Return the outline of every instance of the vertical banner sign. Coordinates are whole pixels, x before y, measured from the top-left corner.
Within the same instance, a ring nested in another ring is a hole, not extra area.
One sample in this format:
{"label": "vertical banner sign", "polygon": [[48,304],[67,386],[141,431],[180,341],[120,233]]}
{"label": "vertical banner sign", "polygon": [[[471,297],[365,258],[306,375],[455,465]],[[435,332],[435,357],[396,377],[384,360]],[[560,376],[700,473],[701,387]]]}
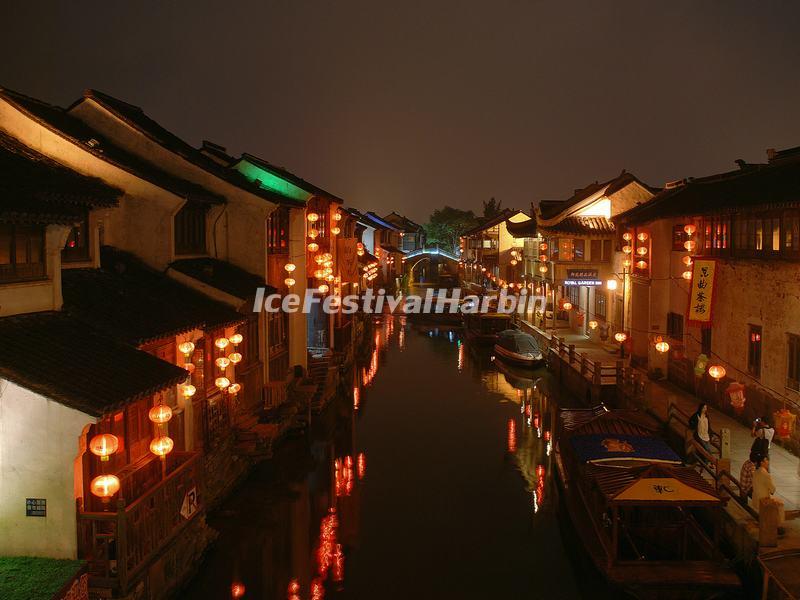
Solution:
{"label": "vertical banner sign", "polygon": [[712,322],[713,297],[716,278],[716,261],[712,259],[696,259],[693,264],[693,269],[690,292],[688,302],[687,319],[689,325],[704,326],[709,326]]}
{"label": "vertical banner sign", "polygon": [[358,283],[358,266],[356,242],[356,238],[339,238],[337,241],[337,256],[339,269],[339,273],[342,283]]}

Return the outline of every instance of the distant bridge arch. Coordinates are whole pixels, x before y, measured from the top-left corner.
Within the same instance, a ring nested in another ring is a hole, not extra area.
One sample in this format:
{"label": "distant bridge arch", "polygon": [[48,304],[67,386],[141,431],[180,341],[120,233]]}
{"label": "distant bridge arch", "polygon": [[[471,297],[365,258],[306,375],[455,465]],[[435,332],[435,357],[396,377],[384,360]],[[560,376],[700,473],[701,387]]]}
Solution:
{"label": "distant bridge arch", "polygon": [[411,251],[403,257],[403,269],[410,283],[417,283],[423,281],[427,283],[434,283],[439,281],[442,275],[446,274],[456,278],[458,274],[457,266],[459,260],[457,256],[445,250],[438,248],[425,248]]}

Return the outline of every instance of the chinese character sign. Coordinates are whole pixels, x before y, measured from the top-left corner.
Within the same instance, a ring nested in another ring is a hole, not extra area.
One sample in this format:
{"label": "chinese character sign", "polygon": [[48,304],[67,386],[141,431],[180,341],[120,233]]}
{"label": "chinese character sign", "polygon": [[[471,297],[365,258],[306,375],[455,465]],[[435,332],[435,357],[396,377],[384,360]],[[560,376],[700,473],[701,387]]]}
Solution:
{"label": "chinese character sign", "polygon": [[693,268],[687,315],[689,324],[698,325],[710,325],[712,321],[713,291],[714,292],[716,261],[708,259],[696,259],[693,264]]}

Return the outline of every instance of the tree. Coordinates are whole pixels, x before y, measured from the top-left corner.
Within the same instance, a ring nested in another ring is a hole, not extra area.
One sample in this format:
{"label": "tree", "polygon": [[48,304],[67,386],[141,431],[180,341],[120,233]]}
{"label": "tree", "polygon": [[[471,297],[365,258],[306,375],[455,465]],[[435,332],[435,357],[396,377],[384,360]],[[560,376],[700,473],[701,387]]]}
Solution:
{"label": "tree", "polygon": [[488,201],[483,201],[483,215],[484,219],[490,219],[495,217],[500,214],[501,210],[502,201],[498,201],[493,197]]}
{"label": "tree", "polygon": [[437,209],[430,215],[429,222],[424,225],[428,244],[436,244],[441,248],[455,254],[459,244],[459,238],[466,231],[477,225],[479,221],[472,210],[466,211],[448,206],[441,209]]}

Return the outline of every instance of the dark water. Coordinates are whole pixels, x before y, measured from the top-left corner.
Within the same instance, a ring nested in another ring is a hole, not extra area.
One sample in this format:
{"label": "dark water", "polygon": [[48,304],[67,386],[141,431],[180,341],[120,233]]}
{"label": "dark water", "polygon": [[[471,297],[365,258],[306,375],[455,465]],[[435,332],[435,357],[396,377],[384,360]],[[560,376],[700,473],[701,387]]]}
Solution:
{"label": "dark water", "polygon": [[419,326],[389,316],[376,324],[350,387],[303,438],[287,441],[268,464],[262,464],[208,523],[221,532],[194,581],[181,597],[196,599],[240,597],[263,600],[375,599],[614,598],[588,565],[566,515],[559,511],[549,447],[552,409],[560,400],[545,371],[512,370],[462,343],[459,331]]}

